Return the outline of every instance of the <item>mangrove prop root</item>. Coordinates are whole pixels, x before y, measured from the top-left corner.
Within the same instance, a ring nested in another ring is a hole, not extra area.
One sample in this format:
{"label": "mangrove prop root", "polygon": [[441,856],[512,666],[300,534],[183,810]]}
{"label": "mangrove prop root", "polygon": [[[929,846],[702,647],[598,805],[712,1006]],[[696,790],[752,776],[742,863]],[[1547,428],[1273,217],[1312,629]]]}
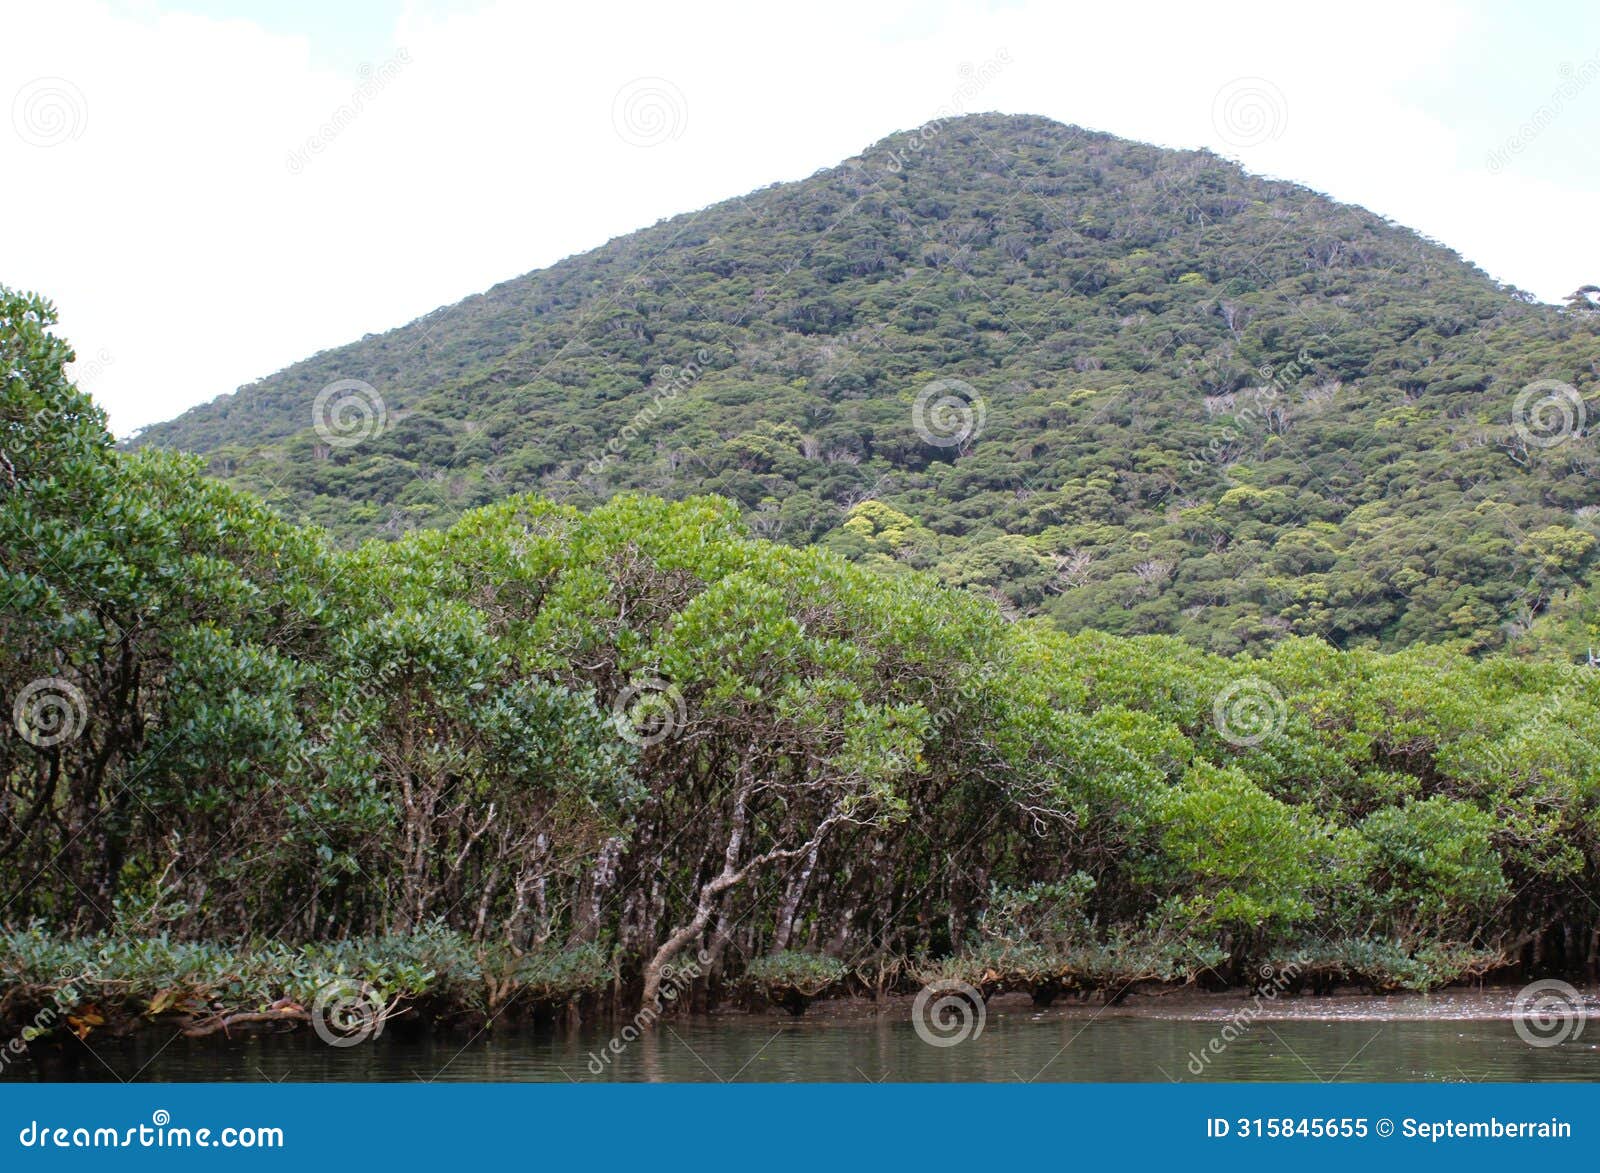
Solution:
{"label": "mangrove prop root", "polygon": [[309,1012],[299,1008],[281,1008],[261,1011],[241,1012],[224,1015],[216,1015],[192,1022],[182,1028],[181,1035],[191,1038],[207,1037],[219,1033],[226,1034],[236,1027],[286,1022],[304,1025],[312,1020]]}

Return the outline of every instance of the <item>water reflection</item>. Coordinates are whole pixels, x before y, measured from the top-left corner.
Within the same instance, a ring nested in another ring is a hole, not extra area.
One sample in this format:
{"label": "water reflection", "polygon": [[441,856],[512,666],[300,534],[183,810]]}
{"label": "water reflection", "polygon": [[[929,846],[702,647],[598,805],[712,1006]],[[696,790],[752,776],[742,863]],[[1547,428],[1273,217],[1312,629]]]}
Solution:
{"label": "water reflection", "polygon": [[914,1032],[904,1004],[880,1013],[821,1013],[804,1019],[733,1016],[665,1022],[604,1061],[611,1030],[421,1034],[408,1037],[397,1030],[353,1049],[328,1048],[308,1032],[228,1040],[91,1038],[92,1049],[71,1044],[15,1071],[16,1076],[63,1080],[182,1080],[405,1081],[424,1079],[488,1081],[1037,1081],[1600,1080],[1600,1022],[1557,1046],[1533,1047],[1520,1040],[1504,1012],[1510,995],[1450,994],[1430,997],[1285,1000],[1272,1018],[1240,1024],[1233,1018],[1242,1003],[1231,1000],[1148,1003],[1134,1008],[1069,1007],[1036,1013],[1026,1001],[991,1004],[983,1033],[953,1047],[931,1047]]}

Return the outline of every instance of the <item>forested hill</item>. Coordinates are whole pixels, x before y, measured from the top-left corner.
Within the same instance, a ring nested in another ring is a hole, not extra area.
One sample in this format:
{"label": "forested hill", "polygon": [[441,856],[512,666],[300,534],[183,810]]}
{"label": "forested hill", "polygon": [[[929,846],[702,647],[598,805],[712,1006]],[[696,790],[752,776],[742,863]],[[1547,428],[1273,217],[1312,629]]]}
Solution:
{"label": "forested hill", "polygon": [[1346,645],[1456,640],[1473,649],[1520,641],[1568,655],[1583,647],[1600,506],[1588,420],[1600,419],[1600,313],[1537,305],[1415,233],[1291,184],[1258,178],[1209,153],[1168,151],[1031,117],[977,115],[895,135],[827,171],[666,221],[383,334],[320,355],[148,431],[136,441],[207,453],[213,470],[349,541],[451,522],[467,509],[524,489],[585,506],[629,487],[674,497],[713,492],[739,501],[755,533],[795,544],[820,543],[878,568],[919,567],[1072,629],[1175,633],[1224,652],[1303,632]]}

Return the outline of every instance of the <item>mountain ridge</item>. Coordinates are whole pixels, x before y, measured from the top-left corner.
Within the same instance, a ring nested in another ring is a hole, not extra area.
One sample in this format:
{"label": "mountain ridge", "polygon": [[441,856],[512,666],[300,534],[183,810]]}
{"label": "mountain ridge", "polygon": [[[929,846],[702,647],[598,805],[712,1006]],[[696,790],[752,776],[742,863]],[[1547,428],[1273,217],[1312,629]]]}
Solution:
{"label": "mountain ridge", "polygon": [[[279,370],[188,409],[171,419],[148,425],[127,438],[126,446],[135,447],[158,441],[163,435],[177,432],[180,421],[212,413],[233,400],[280,379],[302,367],[342,355],[372,340],[419,331],[424,334],[452,314],[538,277],[604,253],[618,243],[745,202],[766,192],[806,182],[854,166],[864,166],[874,161],[894,174],[897,159],[915,161],[915,153],[897,147],[907,140],[917,140],[926,127],[915,127],[891,133],[840,164],[819,169],[805,179],[775,182],[752,190],[748,194],[714,202],[699,210],[676,214],[634,231],[615,236],[592,248],[563,257],[550,264],[500,281],[483,291],[440,306],[389,330],[365,334],[360,339],[320,350]],[[1159,147],[1034,116],[990,113],[967,115],[926,126],[996,119],[1011,123],[1037,122],[1060,126],[1085,137],[1165,154],[1214,160],[1226,167],[1244,168],[1205,149],[1185,150]],[[1444,244],[1357,205],[1322,198],[1414,236],[1419,243],[1444,251],[1509,293],[1531,301],[1531,296],[1494,281],[1490,276]],[[1299,191],[1321,195],[1288,180],[1252,175],[1266,184],[1281,184]],[[202,438],[191,450],[204,453],[216,444]],[[274,431],[268,438],[290,433]]]}
{"label": "mountain ridge", "polygon": [[[710,490],[740,501],[757,532],[799,543],[822,542],[868,564],[924,568],[1067,626],[1175,633],[1229,652],[1293,631],[1383,646],[1445,639],[1495,647],[1587,589],[1593,543],[1592,442],[1580,424],[1548,444],[1525,442],[1512,415],[1521,389],[1542,380],[1572,389],[1565,405],[1583,415],[1595,384],[1594,317],[1538,304],[1407,228],[1284,181],[1256,177],[1206,151],[1171,151],[1029,116],[971,115],[888,137],[834,168],[662,221],[379,334],[330,350],[143,432],[136,441],[203,453],[214,471],[351,540],[446,522],[463,510],[522,489],[586,503],[628,488],[679,496]],[[341,383],[348,392],[356,442],[312,411],[319,395]]]}

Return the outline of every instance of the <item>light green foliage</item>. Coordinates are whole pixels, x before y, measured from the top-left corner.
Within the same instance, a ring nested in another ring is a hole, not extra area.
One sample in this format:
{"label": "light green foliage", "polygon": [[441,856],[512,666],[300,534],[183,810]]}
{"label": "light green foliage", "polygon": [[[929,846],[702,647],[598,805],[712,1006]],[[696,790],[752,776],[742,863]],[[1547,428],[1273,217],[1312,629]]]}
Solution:
{"label": "light green foliage", "polygon": [[1308,918],[1313,910],[1305,894],[1312,883],[1318,826],[1311,815],[1266,795],[1238,769],[1199,764],[1190,770],[1161,807],[1159,816],[1166,863],[1185,872],[1172,886],[1184,893],[1181,914],[1205,925],[1273,930],[1285,928]]}
{"label": "light green foliage", "polygon": [[[455,525],[344,550],[171,454],[113,452],[92,406],[64,380],[42,302],[0,292],[0,348],[7,366],[0,523],[0,697],[8,712],[34,683],[49,682],[75,712],[67,737],[40,740],[11,723],[0,743],[0,883],[16,931],[0,948],[44,985],[81,961],[71,940],[118,944],[137,982],[178,982],[201,998],[225,979],[235,1005],[284,993],[275,966],[304,982],[341,970],[424,997],[495,1004],[519,988],[553,999],[639,978],[659,948],[681,931],[718,955],[712,989],[752,958],[772,974],[890,973],[907,964],[998,983],[1123,987],[1136,980],[1188,980],[1209,967],[1237,979],[1256,961],[1313,955],[1323,974],[1423,987],[1509,962],[1524,939],[1591,940],[1600,845],[1600,673],[1567,664],[1423,645],[1392,654],[1290,637],[1259,658],[1223,658],[1175,637],[1063,632],[904,565],[882,576],[837,552],[753,540],[729,500],[618,495],[587,511],[520,494],[467,513]],[[1242,738],[1217,717],[1222,701],[1248,685],[1267,718]],[[911,514],[864,507],[876,541]],[[1545,534],[1537,557],[1565,559],[1576,547]]]}
{"label": "light green foliage", "polygon": [[820,993],[840,980],[847,972],[847,966],[837,958],[814,952],[788,950],[752,959],[745,969],[745,978],[752,983],[770,990],[792,990],[809,997]]}
{"label": "light green foliage", "polygon": [[1474,805],[1441,795],[1377,811],[1362,822],[1358,830],[1371,851],[1366,860],[1374,904],[1393,922],[1405,927],[1409,936],[1422,934],[1470,939],[1478,925],[1491,918],[1509,891],[1493,841],[1495,822],[1491,814]]}

